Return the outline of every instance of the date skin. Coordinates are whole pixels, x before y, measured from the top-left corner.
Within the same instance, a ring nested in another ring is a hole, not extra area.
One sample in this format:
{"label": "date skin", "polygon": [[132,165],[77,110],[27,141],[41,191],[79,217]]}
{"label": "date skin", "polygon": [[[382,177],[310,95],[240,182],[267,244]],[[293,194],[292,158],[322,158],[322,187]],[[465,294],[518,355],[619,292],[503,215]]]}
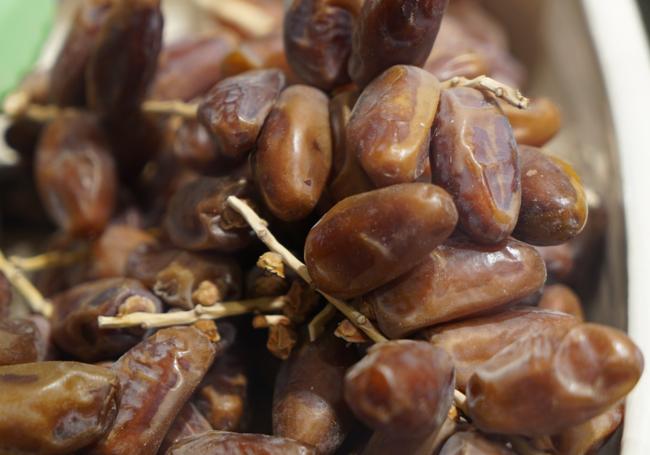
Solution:
{"label": "date skin", "polygon": [[92,265],[92,275],[97,278],[106,278],[126,276],[126,268],[129,255],[136,249],[142,245],[155,244],[155,238],[150,234],[142,229],[124,224],[112,224],[107,227],[99,238],[94,241],[92,245],[92,254],[93,258]]}
{"label": "date skin", "polygon": [[448,0],[366,0],[356,23],[352,39],[352,50],[349,62],[348,71],[353,81],[362,87],[391,66],[399,64],[422,66],[430,53],[439,30],[443,15],[447,6]]}
{"label": "date skin", "polygon": [[580,299],[576,293],[568,286],[561,284],[553,284],[545,287],[538,305],[539,308],[552,311],[557,311],[571,315],[581,322],[585,320],[584,313]]}
{"label": "date skin", "polygon": [[120,384],[115,374],[105,368],[74,362],[40,362],[0,367],[0,453],[25,455],[31,454],[47,455],[70,454],[91,444],[103,435],[110,427],[116,415],[119,399]]}
{"label": "date skin", "polygon": [[434,182],[447,190],[453,197],[459,212],[459,225],[474,241],[485,244],[496,244],[506,239],[512,232],[517,222],[521,201],[521,180],[518,148],[508,121],[494,101],[475,89],[461,87],[443,90],[440,100],[440,106],[434,125],[431,155],[431,165]]}
{"label": "date skin", "polygon": [[273,431],[274,435],[292,439],[315,447],[318,454],[333,454],[341,444],[352,427],[352,416],[343,398],[343,379],[346,371],[357,359],[352,349],[346,346],[344,342],[330,334],[324,334],[314,342],[306,342],[299,349],[294,349],[288,360],[283,363],[276,381],[273,402]]}
{"label": "date skin", "polygon": [[160,0],[116,0],[115,6],[110,10],[102,27],[88,65],[86,95],[89,106],[103,117],[118,118],[126,113],[137,110],[146,93],[154,77],[162,41],[163,17],[160,8]]}
{"label": "date skin", "polygon": [[509,240],[499,245],[491,246],[476,245],[464,237],[451,239],[435,249],[416,267],[383,287],[365,296],[363,300],[371,305],[382,332],[391,338],[398,338],[420,329],[444,322],[465,317],[517,301],[538,291],[545,282],[546,276],[544,263],[534,248],[516,240]]}
{"label": "date skin", "polygon": [[109,278],[85,283],[71,288],[53,299],[54,311],[52,317],[52,338],[59,348],[79,359],[89,363],[116,358],[141,341],[145,332],[140,328],[115,330],[113,329],[99,329],[97,322],[98,316],[113,316],[135,312],[162,312],[162,304],[159,299],[147,290],[142,284],[135,280],[122,278]]}
{"label": "date skin", "polygon": [[48,124],[43,132],[38,145],[34,172],[37,186],[43,205],[50,216],[61,229],[75,236],[83,236],[100,232],[106,225],[113,211],[117,190],[117,175],[115,163],[103,132],[94,117],[88,114],[74,114],[64,113]]}
{"label": "date skin", "polygon": [[165,435],[182,407],[189,398],[211,365],[217,349],[204,332],[192,326],[164,328],[134,347],[119,359],[110,369],[118,376],[122,389],[122,394],[117,415],[111,429],[88,453],[93,455],[108,454],[115,455],[132,454],[135,447],[140,455],[155,455]]}
{"label": "date skin", "polygon": [[562,335],[580,322],[569,315],[531,308],[513,308],[503,310],[495,314],[466,319],[438,326],[424,330],[420,335],[436,346],[442,348],[452,357],[456,370],[456,388],[465,392],[468,381],[476,369],[488,361],[500,351],[520,339],[538,333],[549,333]]}
{"label": "date skin", "polygon": [[330,172],[332,160],[332,147],[327,95],[315,88],[303,85],[294,85],[284,90],[269,115],[258,138],[257,148],[253,156],[253,172],[258,188],[267,207],[279,219],[285,221],[297,221],[305,218],[312,212],[322,195]]}
{"label": "date skin", "polygon": [[514,135],[518,144],[541,147],[551,140],[557,133],[561,126],[561,115],[558,106],[549,99],[544,97],[532,99],[529,105],[526,109],[519,109],[505,102],[499,102],[500,106],[507,117],[512,127]]}
{"label": "date skin", "polygon": [[167,433],[157,454],[164,455],[171,446],[185,438],[210,431],[213,429],[211,425],[199,411],[191,402],[187,402],[178,414]]}
{"label": "date skin", "polygon": [[552,437],[553,445],[559,453],[569,455],[579,455],[596,453],[607,441],[621,424],[624,416],[624,406],[622,403],[614,406],[602,414],[591,419],[584,423],[567,429],[561,433]]}
{"label": "date skin", "polygon": [[457,213],[452,200],[446,192],[435,185],[423,183],[412,183],[391,186],[346,198],[330,209],[310,231],[306,239],[304,255],[307,268],[317,288],[341,298],[349,298],[362,295],[388,282],[406,272],[425,259],[433,249],[448,238],[456,225]]}
{"label": "date skin", "polygon": [[588,206],[584,188],[577,173],[566,161],[545,153],[541,150],[530,146],[520,146],[522,199],[519,218],[513,234],[517,238],[529,243],[542,246],[561,244],[577,236],[585,227],[588,215]]}
{"label": "date skin", "polygon": [[351,49],[351,41],[354,22],[361,8],[361,0],[293,0],[284,17],[284,46],[288,62],[293,70],[305,83],[328,91],[349,81],[347,67]]}
{"label": "date skin", "polygon": [[571,426],[578,425],[604,412],[631,391],[643,372],[643,357],[637,346],[623,333],[618,330],[595,324],[581,324],[573,328],[563,337],[541,334],[524,338],[504,349],[476,370],[470,379],[467,389],[467,399],[469,415],[476,427],[487,432],[536,436],[556,434]]}
{"label": "date skin", "polygon": [[440,96],[440,85],[437,79],[427,72],[414,66],[396,65],[385,71],[364,89],[354,107],[347,128],[347,146],[351,149],[347,152],[356,154],[362,167],[376,186],[380,187],[416,181],[424,172],[429,158],[430,135]]}
{"label": "date skin", "polygon": [[516,455],[513,451],[495,441],[492,441],[480,433],[471,431],[464,431],[453,434],[444,444],[440,451],[440,455]]}
{"label": "date skin", "polygon": [[212,431],[190,438],[184,439],[170,448],[166,455],[193,455],[197,454],[208,455],[240,454],[253,455],[317,455],[316,451],[311,447],[289,439],[259,434],[234,433],[221,431]]}
{"label": "date skin", "polygon": [[25,363],[35,362],[43,359],[45,352],[42,336],[35,323],[27,319],[0,319],[0,365],[11,365]]}
{"label": "date skin", "polygon": [[300,83],[289,66],[285,54],[282,34],[278,33],[267,36],[245,41],[225,58],[222,64],[223,77],[230,77],[251,70],[266,69],[273,68],[281,70],[287,77],[289,83]]}
{"label": "date skin", "polygon": [[218,145],[221,154],[233,160],[242,160],[253,148],[264,123],[286,82],[284,74],[280,70],[274,69],[265,70],[253,70],[222,80],[207,93],[199,105],[198,112],[198,119],[212,135]]}
{"label": "date skin", "polygon": [[252,234],[247,224],[227,206],[226,200],[231,194],[241,198],[248,198],[252,191],[250,183],[244,180],[237,180],[226,177],[222,178],[200,177],[186,184],[176,191],[170,200],[164,220],[164,228],[173,244],[181,248],[192,250],[201,250],[212,249],[223,252],[232,252],[246,247],[252,239]]}

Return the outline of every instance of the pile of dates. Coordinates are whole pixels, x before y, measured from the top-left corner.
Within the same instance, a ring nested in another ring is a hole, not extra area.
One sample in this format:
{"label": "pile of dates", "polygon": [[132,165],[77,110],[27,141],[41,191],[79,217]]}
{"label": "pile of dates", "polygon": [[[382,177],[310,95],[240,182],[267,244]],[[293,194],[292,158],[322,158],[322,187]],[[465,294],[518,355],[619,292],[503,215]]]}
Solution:
{"label": "pile of dates", "polygon": [[[159,0],[82,0],[53,68],[29,75],[17,89],[33,107],[47,108],[50,118],[17,114],[5,137],[18,152],[21,163],[1,175],[4,232],[38,231],[37,248],[68,259],[49,260],[29,277],[53,309],[44,315],[26,312],[13,274],[0,277],[0,454],[370,454],[594,454],[622,424],[625,398],[643,374],[643,356],[633,341],[620,330],[584,321],[585,284],[579,273],[591,269],[605,217],[569,163],[541,149],[560,129],[559,109],[548,98],[533,98],[525,109],[508,103],[503,93],[469,81],[484,75],[514,89],[525,88],[526,70],[509,52],[506,32],[474,0],[314,0],[294,0],[285,11],[281,0],[221,0],[209,32],[162,44],[164,17]],[[98,317],[168,313],[269,297],[281,298],[285,305],[271,315],[254,312],[155,329],[138,326],[99,328]],[[291,270],[257,265],[265,249],[247,222],[227,201],[231,195],[243,200],[265,220],[280,242],[305,262],[312,284]],[[360,316],[353,321],[332,310],[317,290],[346,302]],[[386,340],[370,340],[356,325],[374,325]],[[4,243],[6,253],[19,243]]]}

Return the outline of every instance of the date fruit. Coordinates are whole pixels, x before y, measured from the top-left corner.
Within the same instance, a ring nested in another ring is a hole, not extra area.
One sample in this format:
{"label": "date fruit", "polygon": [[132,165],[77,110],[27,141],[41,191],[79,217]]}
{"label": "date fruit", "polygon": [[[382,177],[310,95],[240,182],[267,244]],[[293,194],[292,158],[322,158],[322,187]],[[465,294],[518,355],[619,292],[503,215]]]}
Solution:
{"label": "date fruit", "polygon": [[510,103],[500,101],[499,104],[504,113],[507,117],[512,127],[515,138],[520,145],[526,145],[540,147],[544,145],[554,137],[561,127],[561,117],[559,109],[549,98],[533,98],[526,109],[520,109],[509,104]]}
{"label": "date fruit", "polygon": [[193,437],[184,439],[170,448],[166,455],[193,455],[197,454],[208,455],[240,454],[253,455],[317,455],[316,451],[311,447],[289,439],[259,434],[234,433],[222,431],[212,431]]}
{"label": "date fruit", "polygon": [[45,355],[45,348],[41,333],[35,323],[27,319],[0,319],[0,366],[35,362],[43,359]]}

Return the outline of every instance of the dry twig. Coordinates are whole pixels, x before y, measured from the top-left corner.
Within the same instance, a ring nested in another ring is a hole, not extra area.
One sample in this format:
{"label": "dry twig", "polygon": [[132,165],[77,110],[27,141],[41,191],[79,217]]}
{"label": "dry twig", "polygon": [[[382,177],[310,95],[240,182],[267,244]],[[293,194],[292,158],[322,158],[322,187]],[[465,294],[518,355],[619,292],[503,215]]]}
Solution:
{"label": "dry twig", "polygon": [[491,93],[495,96],[521,109],[527,108],[529,103],[529,99],[523,96],[520,91],[500,82],[483,75],[472,79],[468,79],[460,76],[456,77],[442,83],[443,87],[447,88],[456,87],[468,87]]}
{"label": "dry twig", "polygon": [[24,298],[33,312],[41,314],[48,318],[51,317],[53,310],[52,304],[46,299],[42,295],[23,273],[7,259],[0,250],[0,270],[11,284]]}

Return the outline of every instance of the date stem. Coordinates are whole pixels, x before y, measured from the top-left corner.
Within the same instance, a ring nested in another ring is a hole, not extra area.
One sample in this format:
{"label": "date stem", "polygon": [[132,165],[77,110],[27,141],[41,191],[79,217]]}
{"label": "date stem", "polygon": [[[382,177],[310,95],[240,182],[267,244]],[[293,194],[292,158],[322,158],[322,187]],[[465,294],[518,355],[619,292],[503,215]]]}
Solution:
{"label": "date stem", "polygon": [[27,272],[38,271],[53,268],[66,266],[74,264],[82,260],[88,256],[88,249],[79,249],[74,251],[65,251],[55,250],[29,257],[13,256],[9,256],[9,261],[22,270]]}
{"label": "date stem", "polygon": [[376,342],[383,342],[387,340],[364,315],[353,308],[343,301],[334,297],[315,288],[312,280],[305,265],[275,238],[267,227],[267,223],[259,217],[255,211],[250,206],[240,199],[235,196],[229,196],[226,202],[247,221],[257,236],[270,250],[279,254],[285,263],[292,269],[307,283],[311,286],[324,297],[338,310],[346,316],[350,321],[367,335],[371,339]]}
{"label": "date stem", "polygon": [[13,264],[4,255],[0,250],[0,270],[11,284],[24,298],[33,312],[41,314],[49,319],[53,312],[53,305],[46,299],[42,295],[23,273]]}
{"label": "date stem", "polygon": [[310,341],[314,341],[324,332],[327,325],[335,316],[337,314],[337,310],[331,304],[327,304],[308,324],[308,332]]}
{"label": "date stem", "polygon": [[442,83],[443,88],[464,87],[474,88],[481,91],[488,92],[520,109],[526,109],[529,103],[529,99],[523,96],[519,90],[511,87],[498,81],[483,75],[470,79],[458,76],[443,82]]}

